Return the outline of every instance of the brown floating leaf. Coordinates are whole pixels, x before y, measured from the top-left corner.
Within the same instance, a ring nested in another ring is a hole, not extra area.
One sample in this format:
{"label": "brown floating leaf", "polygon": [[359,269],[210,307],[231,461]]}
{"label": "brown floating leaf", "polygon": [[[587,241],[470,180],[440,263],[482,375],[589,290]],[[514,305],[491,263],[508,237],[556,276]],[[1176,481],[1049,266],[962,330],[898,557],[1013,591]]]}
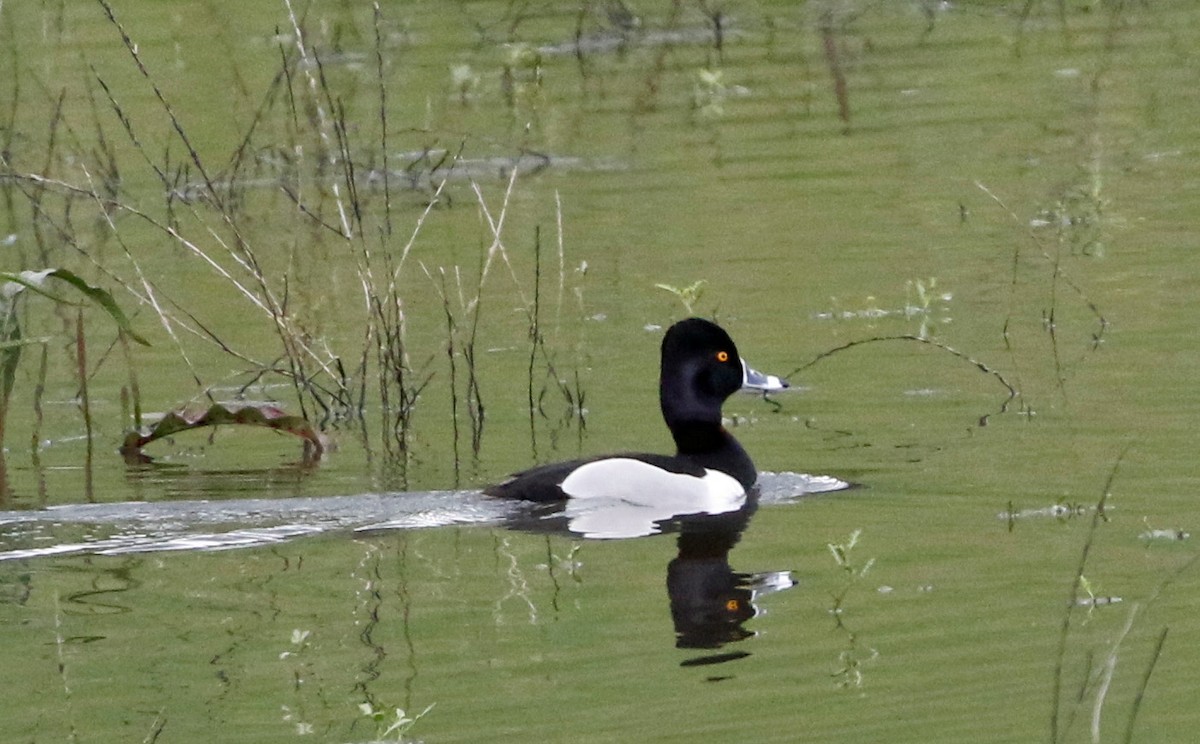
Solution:
{"label": "brown floating leaf", "polygon": [[168,412],[161,420],[149,427],[127,433],[120,450],[124,454],[138,453],[146,444],[182,431],[187,431],[209,426],[226,425],[239,425],[260,426],[295,435],[311,444],[318,458],[325,448],[323,438],[304,417],[290,414],[271,404],[232,405],[217,403],[204,410],[194,409]]}

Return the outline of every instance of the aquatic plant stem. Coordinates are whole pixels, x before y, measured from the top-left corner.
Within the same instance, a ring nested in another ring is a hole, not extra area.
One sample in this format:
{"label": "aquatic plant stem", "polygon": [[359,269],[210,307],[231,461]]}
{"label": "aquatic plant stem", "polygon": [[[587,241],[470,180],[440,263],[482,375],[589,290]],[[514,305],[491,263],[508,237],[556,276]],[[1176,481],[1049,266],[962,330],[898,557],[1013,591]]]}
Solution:
{"label": "aquatic plant stem", "polygon": [[821,15],[819,27],[824,55],[833,81],[835,98],[838,106],[838,115],[843,124],[842,134],[850,134],[851,117],[848,96],[848,86],[844,70],[841,63],[832,9],[828,9]]}
{"label": "aquatic plant stem", "polygon": [[1154,649],[1138,687],[1130,712],[1123,741],[1127,744],[1132,742],[1135,723],[1138,714],[1153,671],[1160,657],[1170,627],[1164,626],[1159,635]]}
{"label": "aquatic plant stem", "polygon": [[67,713],[69,732],[68,741],[75,742],[79,740],[78,731],[75,726],[72,689],[67,672],[67,665],[64,650],[66,643],[62,627],[62,615],[59,592],[55,590],[53,596],[55,645],[56,653],[57,669],[62,685],[65,706]]}
{"label": "aquatic plant stem", "polygon": [[132,57],[139,71],[150,85],[156,97],[171,121],[172,126],[187,150],[192,161],[198,170],[206,185],[208,195],[223,213],[225,206],[197,151],[193,146],[170,104],[150,75],[149,71],[142,61],[137,47],[116,17],[111,5],[105,0],[97,0],[103,8],[108,19],[117,29],[126,48]]}
{"label": "aquatic plant stem", "polygon": [[380,132],[380,150],[382,179],[384,198],[384,221],[382,236],[385,240],[392,235],[392,211],[390,181],[390,173],[387,106],[387,100],[384,70],[382,33],[381,29],[382,13],[378,2],[373,2],[373,21],[378,89]]}
{"label": "aquatic plant stem", "polygon": [[[34,419],[31,431],[31,466],[37,478],[38,488],[38,504],[44,507],[48,498],[46,479],[46,473],[41,461],[41,433],[44,420],[43,402],[47,381],[49,350],[47,344],[42,344],[37,380],[33,392],[33,402]],[[7,491],[7,483],[3,474],[3,453],[0,451],[0,500]],[[0,436],[0,450],[2,449],[2,436]]]}
{"label": "aquatic plant stem", "polygon": [[[1155,647],[1140,681],[1131,708],[1123,740],[1127,744],[1131,743],[1137,716],[1152,674],[1161,655],[1169,630],[1169,626],[1164,626],[1158,635]],[[1200,563],[1200,553],[1197,553],[1164,578],[1145,601],[1147,607],[1151,606],[1174,581]]]}
{"label": "aquatic plant stem", "polygon": [[1135,602],[1128,613],[1124,626],[1113,643],[1106,658],[1101,677],[1100,684],[1097,690],[1093,704],[1090,730],[1093,744],[1099,744],[1101,737],[1101,716],[1116,668],[1120,649],[1131,629],[1141,606]]}
{"label": "aquatic plant stem", "polygon": [[[461,460],[459,446],[460,441],[458,387],[455,339],[457,331],[454,315],[450,304],[446,281],[446,273],[444,268],[439,267],[439,281],[434,282],[441,300],[446,323],[446,351],[449,371],[453,461],[454,487],[458,487],[460,482],[460,468]],[[422,268],[433,282],[433,277],[422,263]]]}
{"label": "aquatic plant stem", "polygon": [[515,185],[519,169],[515,166],[511,172],[498,214],[494,217],[489,209],[477,182],[472,180],[471,185],[480,207],[481,212],[487,222],[493,236],[493,240],[487,251],[483,269],[480,275],[485,276],[489,273],[491,265],[497,256],[507,267],[523,306],[527,309],[531,307],[530,301],[526,296],[508,256],[501,237],[513,189]]}
{"label": "aquatic plant stem", "polygon": [[890,336],[881,336],[855,340],[821,352],[811,360],[788,373],[782,379],[788,379],[821,361],[838,353],[859,346],[872,343],[891,341],[909,341],[928,345],[946,352],[974,366],[982,372],[995,378],[1010,393],[1000,409],[1001,414],[1006,411],[1010,402],[1020,394],[1019,390],[1001,373],[988,365],[961,351],[928,337],[911,334],[901,334]]}
{"label": "aquatic plant stem", "polygon": [[[1060,258],[1061,250],[1061,239],[1053,256],[1034,230],[994,192],[981,182],[975,180],[974,185],[985,193],[1018,226],[1025,228],[1028,237],[1038,249],[1042,258],[1052,266],[1049,303],[1050,311],[1043,311],[1043,321],[1051,340],[1056,383],[1065,400],[1065,374],[1059,351],[1059,342],[1057,324],[1059,286],[1063,285],[1072,291],[1088,309],[1099,325],[1092,335],[1092,349],[1098,347],[1107,331],[1108,321],[1095,302],[1090,299],[1079,285],[1063,269]],[[1008,296],[1009,307],[1003,325],[1001,333],[1019,379],[1018,357],[1009,330],[1017,308],[1016,293],[1018,285],[1018,273],[1021,263],[1021,245],[1017,244],[1013,249]]]}
{"label": "aquatic plant stem", "polygon": [[93,474],[94,438],[88,386],[88,379],[86,355],[86,341],[84,331],[83,310],[79,309],[76,315],[76,335],[75,344],[77,372],[79,383],[78,399],[84,423],[86,444],[84,468],[84,495],[88,502],[94,501]]}
{"label": "aquatic plant stem", "polygon": [[[100,0],[111,22],[116,27],[142,75],[150,85],[203,179],[210,200],[219,210],[223,222],[232,234],[233,244],[229,244],[210,226],[207,232],[256,283],[258,292],[251,292],[194,242],[183,238],[173,221],[164,225],[142,213],[145,219],[159,226],[173,238],[200,256],[271,318],[285,350],[290,368],[289,378],[295,386],[300,407],[305,410],[305,394],[328,412],[328,406],[317,393],[316,386],[304,363],[305,358],[311,358],[337,385],[336,397],[344,404],[344,381],[330,363],[323,359],[304,342],[302,332],[287,315],[283,304],[274,294],[248,242],[244,239],[231,211],[204,167],[197,151],[192,145],[181,123],[140,57],[137,46],[128,35],[105,0]],[[172,185],[165,172],[151,161],[133,131],[131,121],[124,115],[107,85],[97,76],[132,142],[170,191]],[[350,234],[345,219],[345,209],[338,211],[343,217],[343,235]],[[303,57],[306,52],[297,28],[297,43]],[[202,225],[205,221],[193,208],[193,212]],[[310,89],[316,90],[309,72]]]}
{"label": "aquatic plant stem", "polygon": [[[1023,46],[1025,30],[1035,5],[1039,4],[1042,0],[1026,0],[1018,15],[1016,40],[1014,46],[1014,56],[1021,57]],[[1065,0],[1054,0],[1057,7],[1057,15],[1064,43],[1069,45],[1071,38],[1067,18],[1066,4]]]}
{"label": "aquatic plant stem", "polygon": [[479,325],[482,289],[482,282],[476,287],[476,295],[470,306],[470,310],[463,294],[461,274],[456,266],[456,281],[459,297],[459,305],[470,317],[470,329],[467,337],[461,346],[463,357],[467,365],[466,404],[470,420],[472,436],[472,453],[477,458],[481,449],[484,417],[484,413],[476,359],[476,344]]}
{"label": "aquatic plant stem", "polygon": [[534,372],[540,335],[540,297],[541,255],[540,224],[535,229],[534,252],[534,281],[532,310],[529,317],[529,330],[530,350],[528,364],[528,397],[530,436],[531,445],[535,461],[537,456],[534,393]]}
{"label": "aquatic plant stem", "polygon": [[1105,508],[1122,461],[1133,444],[1129,442],[1118,454],[1110,470],[1093,514],[1080,554],[1076,569],[1073,576],[1059,632],[1054,664],[1051,701],[1052,705],[1049,736],[1050,744],[1057,744],[1060,740],[1060,718],[1064,667],[1068,640],[1070,632],[1072,618],[1085,572],[1087,561],[1101,522],[1108,520]]}
{"label": "aquatic plant stem", "polygon": [[[303,63],[302,67],[313,101],[318,124],[317,133],[327,153],[336,151],[330,133],[332,127],[327,109],[317,102],[321,81],[311,72],[314,68],[318,70],[319,75],[324,78],[319,59],[315,60],[306,44],[304,32],[292,6],[291,0],[284,0],[295,37],[295,45]],[[341,221],[342,236],[348,238],[352,236],[343,201],[335,183],[333,188],[336,207]]]}
{"label": "aquatic plant stem", "polygon": [[121,346],[129,376],[129,394],[131,406],[131,425],[135,428],[140,428],[142,424],[142,410],[140,392],[140,387],[136,370],[136,365],[131,352],[128,341],[124,334],[120,334],[118,339]]}

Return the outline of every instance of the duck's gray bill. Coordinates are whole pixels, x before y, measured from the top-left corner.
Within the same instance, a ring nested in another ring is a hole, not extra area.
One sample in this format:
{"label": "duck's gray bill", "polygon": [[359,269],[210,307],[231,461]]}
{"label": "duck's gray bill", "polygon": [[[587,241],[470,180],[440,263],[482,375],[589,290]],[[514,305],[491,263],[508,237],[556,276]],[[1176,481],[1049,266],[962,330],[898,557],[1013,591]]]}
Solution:
{"label": "duck's gray bill", "polygon": [[776,376],[763,373],[751,368],[743,359],[742,363],[743,371],[743,390],[768,393],[785,389],[789,387],[788,382]]}

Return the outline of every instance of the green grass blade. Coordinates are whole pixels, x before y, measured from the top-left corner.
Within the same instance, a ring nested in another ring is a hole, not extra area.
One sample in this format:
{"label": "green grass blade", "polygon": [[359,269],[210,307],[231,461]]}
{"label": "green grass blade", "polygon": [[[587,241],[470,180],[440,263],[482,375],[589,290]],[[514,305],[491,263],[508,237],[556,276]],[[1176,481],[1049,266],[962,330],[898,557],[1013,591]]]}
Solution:
{"label": "green grass blade", "polygon": [[102,288],[91,285],[74,273],[66,269],[50,269],[37,272],[22,272],[18,274],[0,271],[0,278],[19,284],[60,304],[72,304],[67,301],[46,291],[42,286],[46,278],[53,277],[68,283],[106,311],[118,326],[121,331],[136,342],[144,346],[150,346],[149,342],[134,330],[129,320],[109,292]]}

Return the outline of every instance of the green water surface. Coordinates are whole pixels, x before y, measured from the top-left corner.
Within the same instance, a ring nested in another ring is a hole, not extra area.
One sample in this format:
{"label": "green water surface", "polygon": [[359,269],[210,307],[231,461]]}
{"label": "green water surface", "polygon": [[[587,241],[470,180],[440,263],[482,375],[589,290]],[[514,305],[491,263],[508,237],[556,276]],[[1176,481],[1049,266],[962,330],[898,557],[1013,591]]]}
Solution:
{"label": "green water surface", "polygon": [[[82,412],[75,309],[27,292],[19,309],[23,339],[5,422],[2,509],[18,513],[73,503],[318,496],[479,488],[531,463],[617,450],[670,450],[655,400],[660,329],[691,313],[718,318],[756,368],[788,376],[796,389],[768,401],[741,395],[725,406],[731,428],[764,471],[832,474],[859,487],[759,510],[728,559],[736,571],[792,571],[798,586],[762,599],[748,639],[706,652],[677,648],[663,580],[676,538],[594,541],[476,526],[323,536],[245,550],[47,557],[0,562],[0,739],[7,741],[431,741],[1189,742],[1195,738],[1200,595],[1196,565],[1197,280],[1200,275],[1200,9],[1191,2],[527,2],[445,3],[0,3],[0,269],[68,268],[113,295],[153,346],[120,345],[112,319],[90,302],[83,310],[88,422]],[[260,429],[188,432],[147,447],[154,464],[127,464],[115,451],[134,418],[206,398],[306,412],[336,445],[317,463],[302,461],[299,439]],[[403,310],[406,391],[418,391],[404,435],[382,395],[371,299]],[[286,349],[327,392],[341,378],[358,399],[344,407],[295,390]],[[0,522],[0,549],[37,547]],[[44,540],[88,540],[87,529],[68,525]],[[475,390],[485,412],[476,447],[471,432]],[[690,311],[677,294],[703,280]]]}

